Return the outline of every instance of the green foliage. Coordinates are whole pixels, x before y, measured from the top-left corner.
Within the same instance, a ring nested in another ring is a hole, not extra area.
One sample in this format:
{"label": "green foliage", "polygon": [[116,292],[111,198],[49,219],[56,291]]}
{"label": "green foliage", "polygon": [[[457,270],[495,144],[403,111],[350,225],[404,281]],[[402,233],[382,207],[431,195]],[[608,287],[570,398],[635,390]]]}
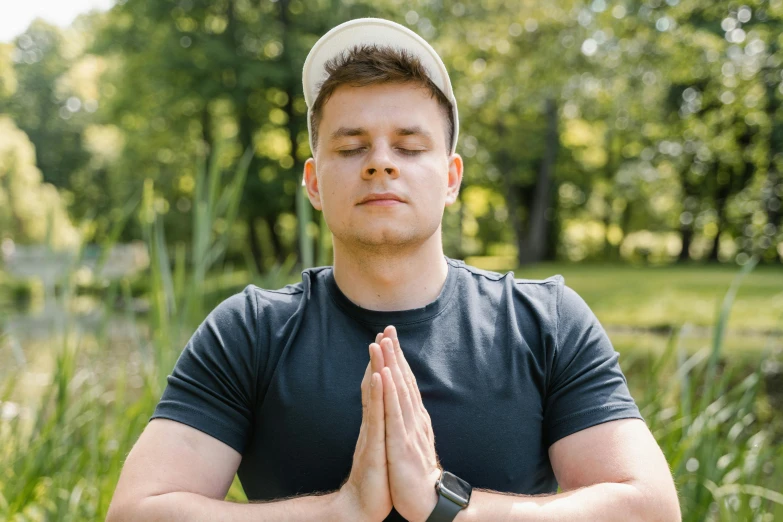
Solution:
{"label": "green foliage", "polygon": [[[188,0],[125,0],[107,12],[82,17],[66,31],[36,21],[13,45],[0,47],[0,107],[36,144],[36,163],[47,180],[63,191],[73,218],[90,218],[97,238],[107,233],[115,211],[152,179],[171,243],[190,240],[190,200],[195,182],[194,157],[216,154],[214,143],[225,142],[216,160],[222,169],[236,167],[244,150],[252,149],[245,188],[226,255],[235,262],[250,258],[261,273],[297,254],[300,265],[311,264],[315,251],[328,260],[330,244],[323,220],[308,207],[299,187],[303,163],[309,154],[300,72],[309,47],[334,24],[362,16],[383,16],[408,25],[434,44],[450,71],[460,109],[462,131],[458,149],[466,160],[465,192],[444,218],[444,241],[449,255],[514,255],[527,262],[526,251],[546,247],[531,260],[627,260],[656,263],[693,260],[741,263],[756,253],[763,262],[778,262],[783,254],[782,93],[783,52],[777,38],[783,25],[783,5],[777,0],[756,0],[740,5],[689,0],[619,4],[565,0],[550,2],[488,0],[483,2],[421,1],[403,5],[399,0],[337,2],[333,0],[267,2]],[[143,223],[134,220],[123,231],[123,240],[142,237]]]}
{"label": "green foliage", "polygon": [[650,368],[642,412],[668,459],[675,476],[685,518],[693,520],[729,520],[774,519],[783,514],[783,495],[779,492],[783,484],[779,470],[783,462],[783,454],[778,443],[781,425],[763,396],[764,364],[771,359],[769,352],[749,375],[721,361],[721,355],[729,314],[741,281],[755,266],[757,260],[752,260],[739,273],[725,297],[715,323],[712,349],[699,352],[688,358],[680,347],[677,334],[672,336],[667,352]]}
{"label": "green foliage", "polygon": [[36,168],[34,148],[27,136],[15,126],[13,121],[6,116],[0,115],[0,241],[9,240],[20,243],[44,243],[51,237],[51,245],[56,248],[72,247],[78,244],[80,240],[79,233],[71,223],[61,196],[53,185],[43,182],[41,172]]}
{"label": "green foliage", "polygon": [[[134,348],[145,356],[141,387],[129,388],[125,366],[112,367],[109,376],[100,376],[95,368],[77,367],[80,345],[69,322],[59,333],[59,344],[50,384],[38,402],[10,415],[10,420],[0,420],[0,517],[7,520],[97,520],[105,517],[125,456],[146,424],[165,385],[165,377],[173,366],[181,346],[206,314],[207,272],[223,258],[227,244],[226,233],[214,233],[214,223],[224,219],[229,227],[236,217],[251,154],[246,153],[236,171],[227,179],[216,163],[200,167],[194,190],[193,250],[189,251],[181,244],[175,251],[173,272],[171,268],[160,215],[156,210],[154,188],[151,181],[146,184],[139,211],[152,261],[149,271],[151,350],[142,341]],[[107,302],[113,302],[119,297],[131,302],[130,282],[125,279],[111,285],[107,291]],[[20,408],[11,400],[16,380],[9,376],[0,395],[0,407]],[[69,274],[63,284],[62,303],[69,303],[75,287],[74,274]],[[104,333],[99,341],[105,346],[110,341]],[[289,266],[278,277],[288,277]]]}
{"label": "green foliage", "polygon": [[11,58],[12,46],[9,44],[0,44],[0,101],[12,95],[16,91],[17,85],[16,76]]}
{"label": "green foliage", "polygon": [[[228,232],[236,219],[252,151],[248,149],[231,177],[227,181],[217,162],[218,154],[212,155],[213,162],[200,168],[197,174],[192,202],[193,212],[191,251],[182,242],[177,245],[172,262],[165,236],[163,221],[156,207],[156,197],[152,180],[145,181],[140,211],[140,220],[144,225],[145,240],[149,246],[151,260],[150,279],[150,319],[156,351],[156,369],[171,369],[179,353],[171,349],[184,343],[195,325],[206,316],[206,281],[209,271],[223,260],[228,242]],[[157,391],[162,392],[167,373],[162,373],[157,376],[159,387]],[[216,230],[215,224],[220,221],[224,224]]]}
{"label": "green foliage", "polygon": [[11,54],[13,60],[16,87],[13,93],[5,99],[0,96],[0,112],[11,116],[18,127],[25,132],[36,147],[36,164],[41,170],[46,181],[59,188],[70,188],[71,177],[85,166],[89,156],[83,147],[81,136],[84,125],[91,116],[86,110],[78,111],[87,100],[78,100],[74,95],[74,90],[68,77],[73,68],[78,66],[76,58],[81,54],[66,48],[76,42],[67,42],[62,30],[37,20],[16,41],[16,47]]}

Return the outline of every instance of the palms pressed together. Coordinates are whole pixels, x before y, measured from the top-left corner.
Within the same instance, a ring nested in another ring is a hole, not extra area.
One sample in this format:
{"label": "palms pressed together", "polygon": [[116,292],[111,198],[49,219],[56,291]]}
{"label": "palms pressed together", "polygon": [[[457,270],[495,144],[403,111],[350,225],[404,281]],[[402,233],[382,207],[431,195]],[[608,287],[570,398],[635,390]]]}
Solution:
{"label": "palms pressed together", "polygon": [[430,417],[423,404],[416,380],[402,352],[396,330],[393,326],[388,326],[369,347],[370,361],[361,384],[363,415],[351,473],[341,490],[357,520],[383,520],[390,512],[393,506],[401,516],[412,522],[425,522],[437,503],[435,484],[441,472],[434,446],[434,436]]}

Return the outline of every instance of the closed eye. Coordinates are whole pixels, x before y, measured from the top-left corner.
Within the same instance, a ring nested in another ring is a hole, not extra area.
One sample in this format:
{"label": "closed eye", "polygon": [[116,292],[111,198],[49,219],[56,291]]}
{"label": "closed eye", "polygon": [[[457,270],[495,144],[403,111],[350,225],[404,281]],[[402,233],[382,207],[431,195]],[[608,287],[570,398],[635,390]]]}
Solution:
{"label": "closed eye", "polygon": [[366,149],[363,147],[358,147],[360,148],[351,149],[347,149],[337,150],[338,154],[344,157],[348,157],[356,155],[364,151]]}
{"label": "closed eye", "polygon": [[404,155],[413,156],[417,155],[426,151],[423,150],[413,149],[398,148],[397,150]]}

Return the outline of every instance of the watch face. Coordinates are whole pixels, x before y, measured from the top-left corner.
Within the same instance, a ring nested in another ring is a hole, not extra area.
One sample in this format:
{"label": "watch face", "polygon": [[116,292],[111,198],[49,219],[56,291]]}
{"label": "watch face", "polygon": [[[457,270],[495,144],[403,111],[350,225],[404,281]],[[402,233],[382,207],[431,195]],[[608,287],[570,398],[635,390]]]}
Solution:
{"label": "watch face", "polygon": [[449,499],[463,507],[467,507],[472,491],[472,486],[465,481],[448,472],[444,471],[440,480],[440,489],[442,494]]}

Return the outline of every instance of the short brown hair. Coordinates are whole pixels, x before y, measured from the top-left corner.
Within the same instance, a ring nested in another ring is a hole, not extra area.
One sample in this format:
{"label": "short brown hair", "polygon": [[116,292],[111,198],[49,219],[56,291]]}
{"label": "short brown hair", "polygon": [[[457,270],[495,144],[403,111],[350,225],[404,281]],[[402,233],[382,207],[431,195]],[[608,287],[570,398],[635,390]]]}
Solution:
{"label": "short brown hair", "polygon": [[359,87],[389,83],[416,83],[427,89],[443,110],[447,118],[448,126],[446,148],[450,153],[455,126],[451,102],[427,75],[426,70],[417,57],[404,50],[386,46],[368,45],[360,45],[352,48],[334,57],[325,64],[325,69],[329,76],[323,83],[311,110],[311,128],[313,148],[317,147],[318,129],[324,105],[339,86],[344,85]]}

